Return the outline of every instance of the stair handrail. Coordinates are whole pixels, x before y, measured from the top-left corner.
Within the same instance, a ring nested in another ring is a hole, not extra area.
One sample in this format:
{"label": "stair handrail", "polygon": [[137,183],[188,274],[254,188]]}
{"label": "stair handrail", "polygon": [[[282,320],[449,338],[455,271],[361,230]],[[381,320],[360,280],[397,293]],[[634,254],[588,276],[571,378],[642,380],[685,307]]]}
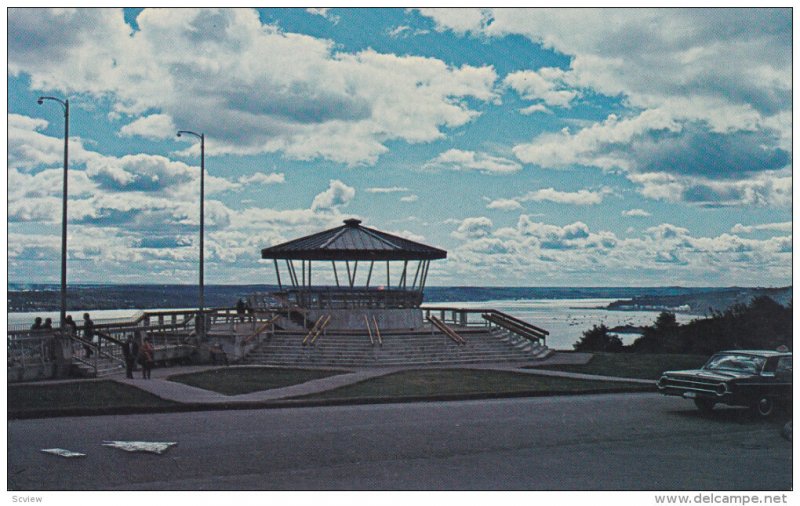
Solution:
{"label": "stair handrail", "polygon": [[363,314],[364,318],[368,332],[369,339],[371,343],[372,346],[376,345],[374,340],[369,320],[367,314]]}
{"label": "stair handrail", "polygon": [[428,319],[435,326],[458,344],[466,344],[466,340],[445,324],[441,320],[435,316],[429,314]]}
{"label": "stair handrail", "polygon": [[328,314],[322,324],[317,330],[315,335],[314,336],[311,340],[310,344],[314,344],[317,339],[325,329],[329,323],[331,319],[331,315],[329,314]]}
{"label": "stair handrail", "polygon": [[326,315],[321,315],[314,324],[310,330],[303,339],[302,344],[304,346],[306,345],[308,340],[314,333],[323,320],[324,316]]}
{"label": "stair handrail", "polygon": [[520,322],[520,320],[513,318],[504,318],[503,313],[499,314],[492,312],[487,312],[482,315],[483,318],[524,338],[539,343],[546,344],[546,340],[547,330],[543,333],[538,331],[538,327],[531,325],[524,325],[525,322]]}
{"label": "stair handrail", "polygon": [[375,315],[373,315],[373,322],[374,324],[378,342],[381,347],[382,345],[382,338],[381,334]]}
{"label": "stair handrail", "polygon": [[242,344],[246,344],[255,339],[259,335],[265,331],[268,327],[276,322],[282,315],[277,315],[272,318],[268,320],[253,333],[242,340]]}
{"label": "stair handrail", "polygon": [[491,313],[495,315],[518,324],[519,325],[525,328],[528,328],[538,333],[542,334],[546,336],[550,334],[550,332],[537,326],[525,321],[515,317],[507,313],[494,309],[487,311],[487,313]]}

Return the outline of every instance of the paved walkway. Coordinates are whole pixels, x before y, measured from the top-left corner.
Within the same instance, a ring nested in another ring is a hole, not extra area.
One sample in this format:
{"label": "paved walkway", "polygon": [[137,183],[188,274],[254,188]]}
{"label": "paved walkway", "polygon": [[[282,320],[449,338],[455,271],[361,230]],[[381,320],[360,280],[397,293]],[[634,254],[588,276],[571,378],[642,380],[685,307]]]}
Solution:
{"label": "paved walkway", "polygon": [[[557,352],[546,359],[523,364],[494,363],[441,365],[433,366],[371,367],[356,370],[348,369],[341,369],[341,374],[325,377],[294,385],[237,395],[227,395],[169,380],[173,376],[226,368],[227,367],[209,365],[160,368],[153,369],[150,380],[142,379],[140,369],[134,373],[135,379],[126,379],[123,372],[96,379],[71,379],[44,381],[39,381],[29,384],[56,384],[72,382],[100,381],[111,380],[138,388],[166,400],[189,404],[214,404],[253,403],[286,399],[321,393],[374,378],[408,370],[431,369],[470,369],[504,371],[533,375],[600,381],[648,384],[655,384],[650,380],[603,376],[534,368],[522,368],[522,366],[581,365],[588,363],[592,356],[592,353],[561,353]],[[280,367],[251,365],[236,365],[229,368],[248,367],[272,368],[280,369]],[[302,366],[303,369],[313,369],[336,370],[329,367]]]}
{"label": "paved walkway", "polygon": [[[154,369],[150,381],[137,378],[128,380],[121,375],[110,377],[116,381],[139,388],[164,399],[182,403],[223,403],[227,404],[240,402],[247,403],[279,400],[320,393],[374,378],[406,370],[428,368],[419,366],[376,368],[366,368],[355,371],[344,371],[340,374],[285,387],[237,395],[227,395],[167,380],[171,376],[221,368],[214,366],[189,366],[191,367]],[[646,384],[655,384],[650,380],[603,376],[530,368],[522,369],[518,364],[489,364],[458,364],[444,367],[440,366],[430,367],[437,369],[471,369],[509,371],[524,374],[590,380]],[[570,364],[577,365],[587,363],[592,355],[588,353],[556,353],[549,358],[535,363],[537,366]],[[235,367],[270,367],[268,366],[231,366]]]}

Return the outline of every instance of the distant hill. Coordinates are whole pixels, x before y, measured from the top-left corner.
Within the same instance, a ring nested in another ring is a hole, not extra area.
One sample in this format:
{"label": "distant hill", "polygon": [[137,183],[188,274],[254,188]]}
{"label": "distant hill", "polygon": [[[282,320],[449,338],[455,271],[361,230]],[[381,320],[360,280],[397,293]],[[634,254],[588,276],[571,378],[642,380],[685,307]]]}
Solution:
{"label": "distant hill", "polygon": [[630,299],[616,301],[608,305],[606,309],[615,310],[650,310],[680,312],[701,315],[710,315],[715,312],[721,312],[737,304],[749,304],[755,297],[766,296],[784,306],[788,306],[792,301],[792,286],[778,288],[744,288],[740,287],[722,288],[710,291],[706,291],[676,295],[647,295],[634,297]]}
{"label": "distant hill", "polygon": [[[781,291],[786,292],[778,302],[784,304],[791,300],[791,289],[760,289],[704,287],[474,287],[467,286],[450,287],[431,286],[425,288],[425,303],[476,302],[495,300],[601,299],[621,299],[611,305],[611,309],[624,309],[632,303],[655,306],[657,310],[668,307],[691,305],[693,313],[703,314],[709,306],[722,309],[736,301],[748,302],[755,294],[752,290]],[[198,287],[194,285],[107,285],[75,284],[68,287],[67,301],[69,310],[136,309],[162,309],[195,307],[198,302]],[[60,287],[56,284],[31,284],[9,283],[8,288],[8,312],[56,311],[60,308]],[[278,290],[277,286],[261,284],[237,285],[212,285],[206,284],[205,293],[205,307],[233,307],[238,299],[256,293],[266,293]],[[744,292],[740,300],[732,296],[723,300],[723,294]]]}

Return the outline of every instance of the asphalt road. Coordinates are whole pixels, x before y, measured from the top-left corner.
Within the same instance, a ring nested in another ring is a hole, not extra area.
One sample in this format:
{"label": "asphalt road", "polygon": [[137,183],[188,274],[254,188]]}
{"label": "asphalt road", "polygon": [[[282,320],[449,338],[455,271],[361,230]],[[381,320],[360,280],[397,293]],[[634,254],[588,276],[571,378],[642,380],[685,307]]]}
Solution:
{"label": "asphalt road", "polygon": [[[779,435],[785,418],[767,422],[754,419],[739,409],[720,409],[711,417],[701,416],[688,401],[647,393],[473,401],[262,410],[217,411],[152,415],[84,417],[13,421],[8,422],[8,485],[11,490],[185,489],[378,490],[497,490],[789,490],[792,485],[792,445]],[[164,455],[129,453],[100,445],[105,440],[177,441]],[[58,447],[88,454],[85,458],[68,459],[41,453],[40,449]]]}

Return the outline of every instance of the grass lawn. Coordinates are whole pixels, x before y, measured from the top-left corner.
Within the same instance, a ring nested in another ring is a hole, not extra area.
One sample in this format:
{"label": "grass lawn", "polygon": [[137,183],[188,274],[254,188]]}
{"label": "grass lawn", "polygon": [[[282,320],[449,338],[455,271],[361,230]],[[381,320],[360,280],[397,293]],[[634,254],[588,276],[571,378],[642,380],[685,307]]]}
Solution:
{"label": "grass lawn", "polygon": [[595,353],[590,362],[584,365],[556,365],[540,367],[545,369],[611,376],[658,380],[664,371],[700,368],[710,357],[703,355],[660,354],[610,353]]}
{"label": "grass lawn", "polygon": [[336,371],[247,367],[236,367],[234,368],[216,369],[197,373],[169,376],[169,380],[228,395],[238,395],[258,391],[289,386],[340,374],[344,371]]}
{"label": "grass lawn", "polygon": [[388,399],[410,397],[474,395],[493,394],[545,394],[608,391],[617,391],[621,389],[652,390],[650,386],[630,383],[578,380],[565,378],[547,377],[504,371],[495,371],[464,369],[445,369],[443,370],[419,370],[405,371],[371,379],[318,394],[300,397],[305,400],[379,398]]}
{"label": "grass lawn", "polygon": [[8,400],[7,405],[8,412],[25,413],[45,410],[50,411],[88,409],[143,408],[157,408],[177,405],[175,403],[162,399],[136,388],[111,381],[82,381],[70,383],[41,385],[9,385],[7,389]]}

